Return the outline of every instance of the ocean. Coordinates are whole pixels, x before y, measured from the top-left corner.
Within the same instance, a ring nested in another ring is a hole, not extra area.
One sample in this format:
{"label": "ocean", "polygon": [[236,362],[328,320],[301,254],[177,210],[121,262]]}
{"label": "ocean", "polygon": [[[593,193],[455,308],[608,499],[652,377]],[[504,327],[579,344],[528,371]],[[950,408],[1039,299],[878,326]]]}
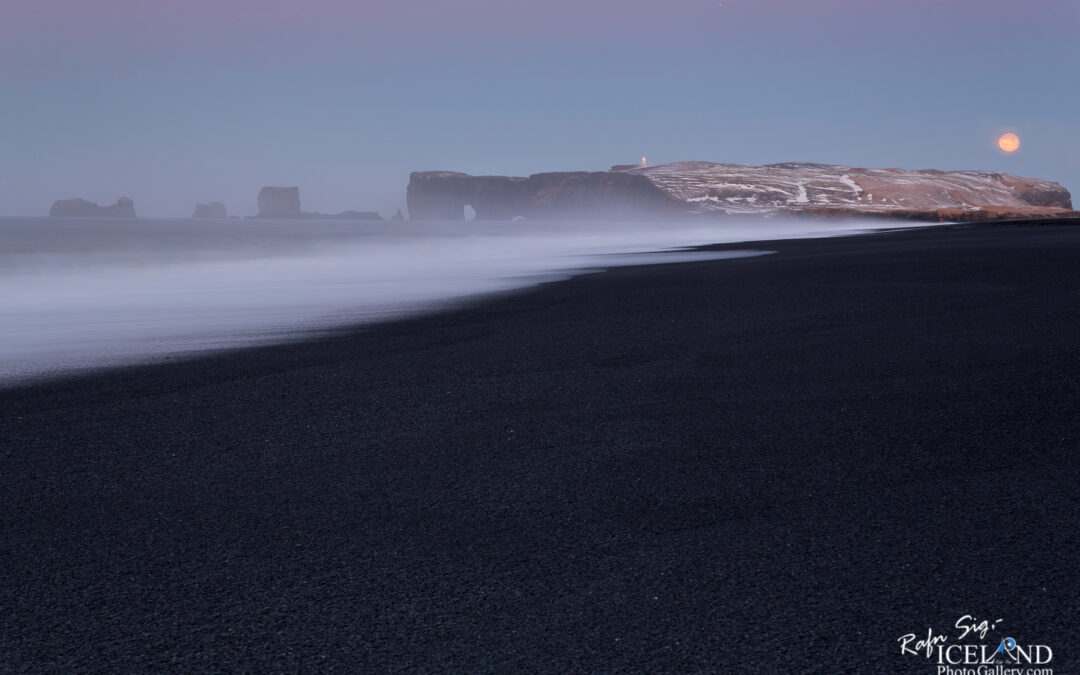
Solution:
{"label": "ocean", "polygon": [[460,302],[614,266],[718,259],[769,253],[758,246],[742,251],[709,252],[688,250],[706,244],[844,235],[880,228],[878,222],[791,220],[742,217],[723,220],[656,223],[335,221],[49,218],[0,218],[0,385],[67,375],[74,372],[232,348],[301,339],[329,331],[441,309]]}

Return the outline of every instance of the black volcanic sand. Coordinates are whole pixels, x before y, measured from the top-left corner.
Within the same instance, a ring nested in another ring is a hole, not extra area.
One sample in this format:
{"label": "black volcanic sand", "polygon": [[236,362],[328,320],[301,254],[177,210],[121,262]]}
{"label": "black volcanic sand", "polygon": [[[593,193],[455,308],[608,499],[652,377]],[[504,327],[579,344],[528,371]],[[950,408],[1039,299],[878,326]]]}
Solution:
{"label": "black volcanic sand", "polygon": [[932,627],[957,642],[953,623],[964,614],[1004,622],[984,642],[1007,636],[1053,648],[1055,673],[1076,672],[1080,578],[1080,227],[946,227],[857,237],[728,246],[778,250],[762,258],[618,269],[497,298],[474,307],[297,345],[256,349],[184,363],[135,368],[0,393],[0,583],[0,671],[400,670],[822,672],[938,672],[923,657],[899,656],[898,637]]}

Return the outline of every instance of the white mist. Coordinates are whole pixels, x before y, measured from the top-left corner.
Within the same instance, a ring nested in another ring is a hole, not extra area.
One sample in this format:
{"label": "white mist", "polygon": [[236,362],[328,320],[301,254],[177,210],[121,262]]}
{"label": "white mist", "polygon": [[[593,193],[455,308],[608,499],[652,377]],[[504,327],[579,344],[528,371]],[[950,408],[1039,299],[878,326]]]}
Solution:
{"label": "white mist", "polygon": [[86,219],[0,219],[0,380],[8,383],[81,369],[151,360],[162,356],[294,339],[341,326],[384,320],[447,306],[450,301],[528,286],[601,267],[757,255],[763,251],[669,253],[659,256],[640,255],[713,243],[841,235],[869,230],[867,223],[749,218],[677,223],[405,222],[124,220]]}

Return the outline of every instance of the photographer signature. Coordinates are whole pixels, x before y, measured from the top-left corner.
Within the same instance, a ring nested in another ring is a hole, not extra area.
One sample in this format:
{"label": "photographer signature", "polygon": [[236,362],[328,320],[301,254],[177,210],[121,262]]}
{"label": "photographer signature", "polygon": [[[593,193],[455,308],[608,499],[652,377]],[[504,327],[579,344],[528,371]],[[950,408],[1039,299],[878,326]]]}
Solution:
{"label": "photographer signature", "polygon": [[[898,638],[901,654],[917,654],[921,651],[925,651],[925,657],[930,658],[935,647],[945,643],[950,639],[946,633],[935,634],[932,627],[927,629],[926,637],[921,638],[913,632]],[[994,630],[1003,619],[998,619],[994,621],[985,620],[979,620],[973,615],[965,614],[956,621],[954,626],[959,632],[956,640],[962,640],[971,635],[976,635],[983,640],[989,632]]]}

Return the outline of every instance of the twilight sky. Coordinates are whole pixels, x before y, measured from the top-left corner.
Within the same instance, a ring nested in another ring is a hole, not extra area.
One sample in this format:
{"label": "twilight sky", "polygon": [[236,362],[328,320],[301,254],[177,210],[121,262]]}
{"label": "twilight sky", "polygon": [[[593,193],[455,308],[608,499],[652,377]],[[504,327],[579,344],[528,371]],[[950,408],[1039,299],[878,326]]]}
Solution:
{"label": "twilight sky", "polygon": [[[543,171],[598,169],[648,156],[650,163],[695,159],[751,164],[809,161],[880,167],[1000,170],[1058,181],[1080,198],[1080,1],[1064,0],[208,0],[0,0],[0,215],[45,215],[54,199],[78,196],[105,204],[129,195],[142,216],[188,216],[196,202],[222,200],[236,215],[252,215],[261,185],[299,185],[306,211],[379,210],[387,217],[404,204],[409,171],[429,169],[521,175]],[[997,151],[993,141],[1004,131],[1016,131],[1024,145],[1012,156]]]}

